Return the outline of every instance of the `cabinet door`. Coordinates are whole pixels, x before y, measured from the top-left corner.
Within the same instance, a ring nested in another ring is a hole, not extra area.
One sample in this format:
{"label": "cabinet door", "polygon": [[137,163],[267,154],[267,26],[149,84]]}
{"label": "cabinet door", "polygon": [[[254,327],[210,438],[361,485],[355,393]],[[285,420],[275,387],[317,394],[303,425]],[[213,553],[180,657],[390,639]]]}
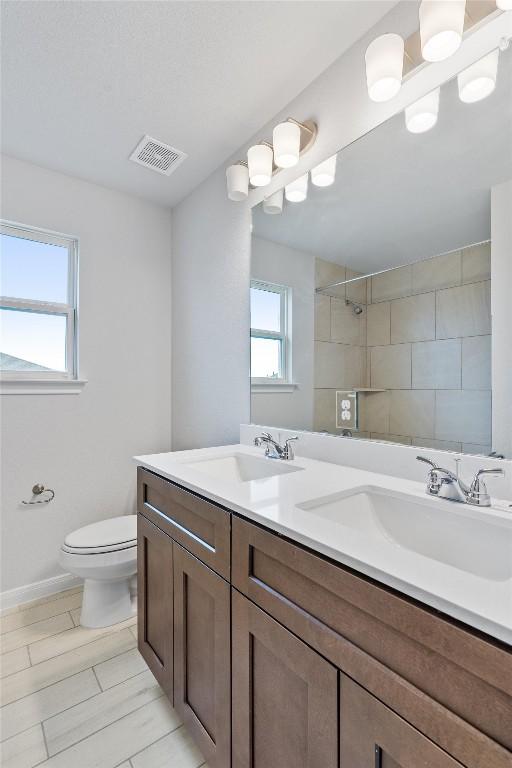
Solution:
{"label": "cabinet door", "polygon": [[340,710],[341,708],[340,745],[341,768],[462,768],[462,764],[451,757],[412,726],[342,673],[341,680]]}
{"label": "cabinet door", "polygon": [[228,583],[174,541],[174,633],[175,673],[175,707],[182,717],[187,728],[206,759],[210,768],[229,768],[230,754],[230,590]]}
{"label": "cabinet door", "polygon": [[173,701],[173,561],[172,540],[144,517],[138,514],[138,648],[149,667],[171,701]]}
{"label": "cabinet door", "polygon": [[[338,673],[336,669],[282,626],[233,589],[232,594],[232,768],[338,768]],[[345,768],[354,768],[348,762]]]}

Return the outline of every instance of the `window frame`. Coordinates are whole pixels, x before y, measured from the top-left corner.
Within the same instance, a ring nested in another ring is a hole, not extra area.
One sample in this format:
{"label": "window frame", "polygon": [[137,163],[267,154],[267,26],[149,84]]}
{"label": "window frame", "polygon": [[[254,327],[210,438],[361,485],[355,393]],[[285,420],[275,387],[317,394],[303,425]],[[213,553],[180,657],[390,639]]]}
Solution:
{"label": "window frame", "polygon": [[281,342],[281,357],[280,366],[282,375],[278,378],[260,377],[251,377],[251,386],[258,387],[278,387],[290,384],[291,370],[291,347],[289,335],[290,322],[289,315],[291,304],[291,287],[251,278],[250,288],[274,293],[280,296],[280,332],[250,327],[250,338],[277,340]]}
{"label": "window frame", "polygon": [[78,382],[78,265],[79,243],[76,237],[39,228],[0,219],[0,233],[26,240],[65,247],[68,253],[68,272],[67,303],[40,301],[0,295],[0,309],[10,309],[39,314],[64,316],[66,320],[66,371],[0,371],[0,381],[7,383],[51,383],[56,384],[69,382],[74,383]]}

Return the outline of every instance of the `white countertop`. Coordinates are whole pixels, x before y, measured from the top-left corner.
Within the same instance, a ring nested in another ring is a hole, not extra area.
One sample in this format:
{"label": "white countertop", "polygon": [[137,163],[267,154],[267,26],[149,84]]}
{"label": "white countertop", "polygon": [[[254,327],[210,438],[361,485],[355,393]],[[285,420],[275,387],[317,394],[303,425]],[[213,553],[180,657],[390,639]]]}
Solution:
{"label": "white countertop", "polygon": [[133,457],[136,463],[195,492],[322,554],[507,643],[512,645],[512,579],[489,578],[446,564],[400,546],[393,540],[383,547],[334,520],[326,519],[296,506],[314,499],[344,492],[363,486],[370,486],[412,496],[422,504],[427,498],[429,503],[468,519],[482,518],[492,526],[502,527],[506,540],[512,534],[512,514],[505,503],[494,502],[492,508],[476,509],[466,505],[427,497],[424,483],[302,457],[298,457],[288,464],[304,470],[246,482],[229,482],[201,471],[200,464],[189,466],[192,462],[242,453],[261,457],[264,450],[240,444],[235,445]]}

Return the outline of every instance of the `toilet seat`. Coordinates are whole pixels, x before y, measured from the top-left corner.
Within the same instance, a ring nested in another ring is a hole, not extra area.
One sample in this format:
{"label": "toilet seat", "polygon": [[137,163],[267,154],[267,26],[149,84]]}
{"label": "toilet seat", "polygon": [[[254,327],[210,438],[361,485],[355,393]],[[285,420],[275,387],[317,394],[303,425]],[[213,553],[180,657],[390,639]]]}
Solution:
{"label": "toilet seat", "polygon": [[115,552],[137,546],[137,520],[135,515],[126,515],[96,522],[74,531],[67,535],[62,546],[63,551],[71,554],[86,555]]}

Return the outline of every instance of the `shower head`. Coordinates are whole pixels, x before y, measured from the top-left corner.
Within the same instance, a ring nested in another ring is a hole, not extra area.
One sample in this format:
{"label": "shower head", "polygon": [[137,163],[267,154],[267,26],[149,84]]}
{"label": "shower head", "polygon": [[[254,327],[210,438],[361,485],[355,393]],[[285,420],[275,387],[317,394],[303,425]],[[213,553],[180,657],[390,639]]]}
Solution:
{"label": "shower head", "polygon": [[345,304],[348,306],[352,306],[353,312],[357,315],[361,315],[363,312],[363,307],[349,299],[345,299]]}

